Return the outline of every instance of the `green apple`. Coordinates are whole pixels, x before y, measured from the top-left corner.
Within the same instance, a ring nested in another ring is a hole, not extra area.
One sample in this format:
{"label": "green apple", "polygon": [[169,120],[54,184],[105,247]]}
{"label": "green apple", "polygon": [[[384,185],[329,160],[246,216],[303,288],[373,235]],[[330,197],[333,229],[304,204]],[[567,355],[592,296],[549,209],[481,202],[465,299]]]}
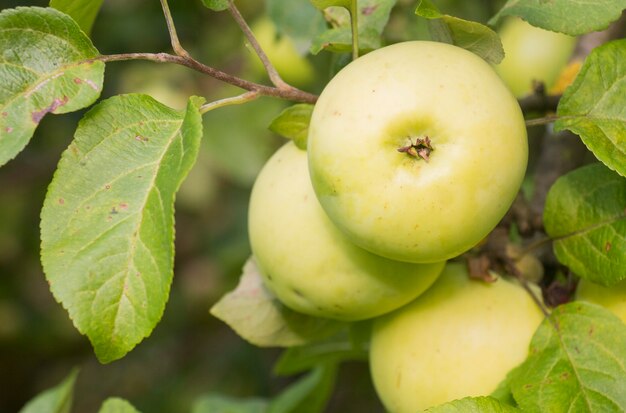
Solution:
{"label": "green apple", "polygon": [[499,65],[495,66],[497,72],[509,87],[515,96],[521,97],[532,92],[532,80],[543,81],[548,89],[553,85],[561,72],[565,67],[574,49],[576,42],[576,38],[560,33],[552,32],[533,26],[519,18],[508,18],[499,31],[505,53],[505,57]]}
{"label": "green apple", "polygon": [[[273,22],[268,18],[264,17],[256,21],[252,24],[251,28],[258,42],[281,77],[288,83],[298,86],[306,86],[314,80],[315,76],[315,71],[312,64],[299,52],[295,44],[291,38],[285,35],[279,36]],[[249,55],[251,64],[254,70],[258,73],[265,72],[261,61],[253,50],[249,47]]]}
{"label": "green apple", "polygon": [[254,184],[249,207],[249,234],[252,250],[267,287],[287,306],[297,311],[316,316],[345,320],[356,320],[370,318],[390,311],[410,301],[428,288],[442,271],[444,263],[424,264],[412,264],[393,261],[370,253],[352,244],[334,227],[321,208],[313,191],[308,174],[306,153],[290,142],[281,148],[266,164]]}
{"label": "green apple", "polygon": [[532,336],[543,319],[542,312],[522,287],[511,282],[501,279],[491,284],[469,279],[465,266],[457,263],[449,263],[437,281],[428,291],[411,303],[387,315],[375,320],[372,333],[370,356],[370,367],[376,391],[390,413],[412,413],[456,399],[471,396],[490,395],[510,370],[525,360]]}
{"label": "green apple", "polygon": [[313,111],[308,138],[309,167],[314,188],[321,205],[334,223],[356,244],[374,253],[393,259],[419,263],[437,262],[459,255],[474,246],[490,232],[507,211],[519,190],[527,164],[527,137],[523,116],[516,100],[491,67],[477,56],[463,49],[443,43],[414,41],[392,45],[372,52],[349,64],[332,79],[322,93]]}
{"label": "green apple", "polygon": [[611,311],[621,319],[626,324],[626,280],[623,280],[610,287],[599,285],[583,279],[581,279],[577,287],[576,294],[576,299],[590,302],[601,305]]}

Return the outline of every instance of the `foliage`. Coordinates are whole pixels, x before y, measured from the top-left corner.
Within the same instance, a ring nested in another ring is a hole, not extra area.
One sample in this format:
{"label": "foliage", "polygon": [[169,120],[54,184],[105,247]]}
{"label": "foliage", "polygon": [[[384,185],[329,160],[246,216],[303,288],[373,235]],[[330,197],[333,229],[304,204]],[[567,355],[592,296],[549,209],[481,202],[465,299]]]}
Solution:
{"label": "foliage", "polygon": [[[0,283],[0,342],[8,368],[22,362],[25,371],[45,359],[48,364],[36,373],[22,373],[16,387],[22,392],[2,391],[0,411],[71,412],[77,369],[54,387],[48,384],[60,377],[50,364],[63,357],[65,372],[76,362],[84,364],[80,379],[112,387],[127,374],[177,376],[168,351],[178,339],[183,356],[170,355],[190,370],[188,359],[199,354],[217,364],[216,379],[206,379],[207,369],[202,371],[201,385],[188,386],[169,377],[150,394],[176,393],[193,412],[321,412],[343,396],[333,392],[341,365],[367,360],[370,322],[342,323],[296,313],[277,300],[264,286],[251,258],[245,266],[238,285],[229,294],[249,253],[245,217],[250,187],[261,165],[278,145],[275,132],[304,148],[316,95],[276,81],[270,86],[248,76],[243,57],[245,36],[224,10],[241,10],[245,18],[271,17],[279,36],[288,36],[319,73],[310,89],[318,93],[350,58],[398,41],[422,39],[455,44],[496,65],[503,57],[502,45],[494,29],[507,16],[518,16],[537,27],[577,36],[606,28],[623,14],[626,0],[530,0],[486,1],[482,15],[494,14],[488,25],[466,19],[467,3],[450,0],[296,0],[171,2],[173,19],[165,13],[169,25],[157,23],[158,3],[138,0],[120,2],[51,0],[45,9],[34,1],[0,11],[0,270],[4,278]],[[510,253],[515,242],[523,242],[523,252],[541,261],[546,274],[540,284],[546,297],[563,290],[563,277],[574,283],[579,277],[608,287],[626,279],[626,104],[626,40],[597,44],[562,97],[537,94],[519,101],[529,124],[554,124],[554,130],[577,134],[596,163],[576,162],[573,169],[542,170],[541,151],[533,151],[527,178],[532,228],[526,228],[517,204],[497,229],[516,235],[494,247],[490,237],[467,255],[484,266],[472,272],[517,274],[520,257]],[[527,360],[511,372],[492,396],[461,399],[426,410],[436,412],[625,411],[626,326],[604,308],[576,302],[555,307],[534,335]],[[133,63],[116,61],[142,59],[160,67],[156,71],[134,69],[160,93],[128,93],[121,80],[133,71]],[[257,352],[208,316],[206,309],[212,305],[211,313],[255,346],[285,348],[274,367],[276,374],[303,376],[268,385],[269,367],[278,354]],[[89,399],[87,412],[130,413],[139,411],[123,398]],[[195,336],[202,330],[226,344],[187,355]],[[89,374],[89,354],[76,331],[88,337],[98,361],[109,365]],[[141,401],[141,411],[180,411],[182,407]],[[162,62],[189,68],[183,78],[170,77]],[[557,98],[554,108],[529,104],[534,99]],[[551,241],[554,257],[534,249]],[[257,379],[225,380],[226,374],[236,377],[257,373]],[[144,44],[159,45],[158,53],[135,49]],[[129,392],[134,398],[151,386],[143,384]],[[205,80],[211,76],[230,84],[227,88]],[[40,210],[40,251],[35,229]],[[186,108],[176,111],[174,101],[187,101]],[[344,403],[359,412],[357,398]],[[251,92],[236,96],[232,85]],[[183,319],[192,332],[175,327]],[[162,353],[150,353],[151,345],[161,345]],[[543,200],[541,186],[552,188]],[[277,98],[296,103],[287,108]],[[143,339],[147,345],[131,352]]]}

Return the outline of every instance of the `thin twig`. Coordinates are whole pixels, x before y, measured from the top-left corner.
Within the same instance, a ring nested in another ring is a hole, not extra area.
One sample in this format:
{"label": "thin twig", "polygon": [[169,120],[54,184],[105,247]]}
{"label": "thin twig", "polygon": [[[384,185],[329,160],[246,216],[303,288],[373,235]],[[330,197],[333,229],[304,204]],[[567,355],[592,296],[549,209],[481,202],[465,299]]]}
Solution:
{"label": "thin twig", "polygon": [[235,21],[240,27],[253,49],[260,59],[264,67],[267,72],[271,82],[277,87],[281,89],[287,89],[292,88],[280,76],[275,68],[258,42],[255,36],[247,23],[235,5],[233,0],[229,0],[229,11]]}
{"label": "thin twig", "polygon": [[351,0],[350,15],[351,21],[352,43],[352,59],[355,60],[358,58],[359,54],[358,29],[358,9],[357,0]]}
{"label": "thin twig", "polygon": [[256,91],[249,91],[237,96],[226,98],[211,102],[205,104],[200,107],[200,113],[204,114],[214,109],[226,106],[240,104],[250,101],[254,100],[259,97],[259,93]]}
{"label": "thin twig", "polygon": [[176,55],[184,57],[189,57],[189,53],[183,48],[179,40],[173,20],[169,7],[167,0],[160,0],[166,22],[171,42],[172,47]]}
{"label": "thin twig", "polygon": [[527,127],[542,125],[545,125],[553,122],[559,119],[560,117],[556,115],[551,115],[545,117],[527,120],[526,119],[525,123]]}
{"label": "thin twig", "polygon": [[293,87],[286,89],[268,86],[252,82],[227,73],[206,65],[196,60],[190,56],[178,56],[166,53],[128,53],[126,54],[102,55],[86,61],[101,61],[105,62],[135,60],[146,60],[164,63],[173,63],[188,67],[199,72],[210,76],[216,79],[235,86],[245,90],[257,92],[260,96],[270,96],[297,102],[310,103],[315,103],[318,97],[317,96]]}
{"label": "thin twig", "polygon": [[526,280],[522,277],[517,277],[517,278],[522,286],[527,292],[531,297],[532,299],[540,309],[546,318],[549,318],[550,314],[542,300],[538,297],[530,286],[527,280]]}

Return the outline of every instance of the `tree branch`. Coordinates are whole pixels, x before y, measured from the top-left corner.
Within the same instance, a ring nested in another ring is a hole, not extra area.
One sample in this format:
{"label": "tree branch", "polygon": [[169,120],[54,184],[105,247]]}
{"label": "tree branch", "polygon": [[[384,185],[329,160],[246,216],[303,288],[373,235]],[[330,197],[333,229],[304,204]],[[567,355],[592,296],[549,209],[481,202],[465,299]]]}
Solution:
{"label": "tree branch", "polygon": [[135,60],[147,60],[162,63],[172,63],[188,67],[199,72],[210,76],[216,79],[238,87],[242,89],[255,92],[262,96],[269,96],[297,102],[310,103],[315,103],[318,97],[317,96],[290,86],[288,89],[283,89],[260,84],[249,81],[227,73],[206,65],[196,60],[190,56],[179,56],[166,53],[129,53],[125,54],[103,55],[85,61],[101,61],[105,62]]}
{"label": "tree branch", "polygon": [[277,87],[281,89],[288,89],[292,87],[284,81],[270,61],[263,49],[261,47],[246,21],[244,19],[232,0],[228,0],[230,13],[243,32],[251,46],[261,61],[272,83]]}
{"label": "tree branch", "polygon": [[160,0],[166,22],[169,34],[171,40],[171,44],[174,51],[178,56],[189,57],[189,53],[183,48],[179,40],[173,20],[169,7],[167,0]]}

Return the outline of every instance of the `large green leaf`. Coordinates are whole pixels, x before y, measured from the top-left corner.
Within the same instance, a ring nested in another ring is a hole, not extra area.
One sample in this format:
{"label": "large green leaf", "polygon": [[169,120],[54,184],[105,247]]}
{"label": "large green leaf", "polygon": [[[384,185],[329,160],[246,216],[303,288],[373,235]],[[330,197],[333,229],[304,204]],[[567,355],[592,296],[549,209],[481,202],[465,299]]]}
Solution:
{"label": "large green leaf", "polygon": [[540,325],[531,342],[529,357],[515,372],[511,382],[514,397],[523,411],[559,413],[564,412],[588,413],[597,412],[626,412],[626,326],[620,319],[604,308],[589,303],[573,302],[556,308],[550,316]]}
{"label": "large green leaf", "polygon": [[81,28],[85,33],[90,34],[93,24],[103,2],[103,0],[50,0],[50,7],[54,8],[69,15]]}
{"label": "large green leaf", "polygon": [[295,312],[282,304],[264,285],[254,260],[250,259],[246,264],[238,285],[236,289],[225,295],[211,309],[211,314],[225,322],[243,338],[255,345],[263,347],[286,347],[302,345],[314,340],[323,338],[338,330],[346,324],[332,320],[314,317]]}
{"label": "large green leaf", "polygon": [[554,238],[554,251],[558,259],[578,275],[593,282],[608,286],[626,278],[626,179],[611,171],[602,164],[598,163],[577,169],[558,179],[548,193],[544,213],[544,223],[547,233]]}
{"label": "large green leaf", "polygon": [[[363,51],[367,51],[382,47],[381,35],[389,19],[390,12],[398,0],[358,0],[358,14],[357,18],[359,38],[359,49]],[[329,50],[335,52],[349,52],[352,48],[352,37],[350,23],[349,12],[343,8],[327,14],[331,16],[334,23],[334,27],[324,32],[314,39],[311,48],[311,53],[316,54],[323,50]]]}
{"label": "large green leaf", "polygon": [[64,153],[47,194],[42,212],[41,227],[41,250],[43,267],[55,298],[67,309],[77,329],[90,338],[100,362],[109,362],[123,356],[152,331],[162,314],[168,297],[172,278],[174,225],[174,196],[180,184],[195,161],[202,134],[200,109],[201,98],[191,98],[186,111],[178,112],[163,105],[146,95],[122,95],[105,100],[87,113],[79,125],[74,141]]}
{"label": "large green leaf", "polygon": [[311,44],[311,39],[325,31],[326,27],[325,21],[322,14],[312,6],[309,0],[266,0],[266,5],[267,13],[276,26],[279,34],[283,34],[289,36],[294,42],[298,51],[302,53],[307,52]]}
{"label": "large green leaf", "polygon": [[544,0],[509,0],[489,23],[495,25],[502,17],[510,15],[519,16],[534,26],[575,36],[607,28],[610,23],[618,19],[626,6],[626,0]]}
{"label": "large green leaf", "polygon": [[477,22],[470,21],[443,14],[438,10],[431,0],[420,0],[416,10],[416,14],[429,20],[428,25],[432,39],[436,41],[452,44],[471,51],[490,63],[497,64],[504,58],[504,50],[498,34],[486,26]]}
{"label": "large green leaf", "polygon": [[27,8],[21,7],[16,9],[5,9],[0,14],[0,165],[4,164],[17,155],[29,141],[42,118],[48,113],[68,113],[85,107],[91,104],[99,97],[102,87],[104,72],[104,62],[85,62],[99,54],[89,39],[70,17],[54,9],[33,7]]}
{"label": "large green leaf", "polygon": [[502,403],[496,399],[491,397],[469,397],[450,402],[425,410],[425,413],[513,413],[517,412],[521,413],[521,410],[511,406]]}
{"label": "large green leaf", "polygon": [[75,368],[61,383],[54,387],[43,392],[27,403],[18,413],[69,413],[71,409],[73,401],[73,395],[75,382],[79,371]]}
{"label": "large green leaf", "polygon": [[558,106],[558,112],[559,118],[555,124],[555,130],[568,129],[579,135],[584,143],[595,155],[599,159],[609,167],[626,177],[626,106],[625,102],[626,90],[626,38],[608,43],[594,50],[586,59],[575,81],[565,92]]}
{"label": "large green leaf", "polygon": [[118,398],[108,398],[103,404],[98,412],[99,413],[141,413],[131,405],[128,401]]}

